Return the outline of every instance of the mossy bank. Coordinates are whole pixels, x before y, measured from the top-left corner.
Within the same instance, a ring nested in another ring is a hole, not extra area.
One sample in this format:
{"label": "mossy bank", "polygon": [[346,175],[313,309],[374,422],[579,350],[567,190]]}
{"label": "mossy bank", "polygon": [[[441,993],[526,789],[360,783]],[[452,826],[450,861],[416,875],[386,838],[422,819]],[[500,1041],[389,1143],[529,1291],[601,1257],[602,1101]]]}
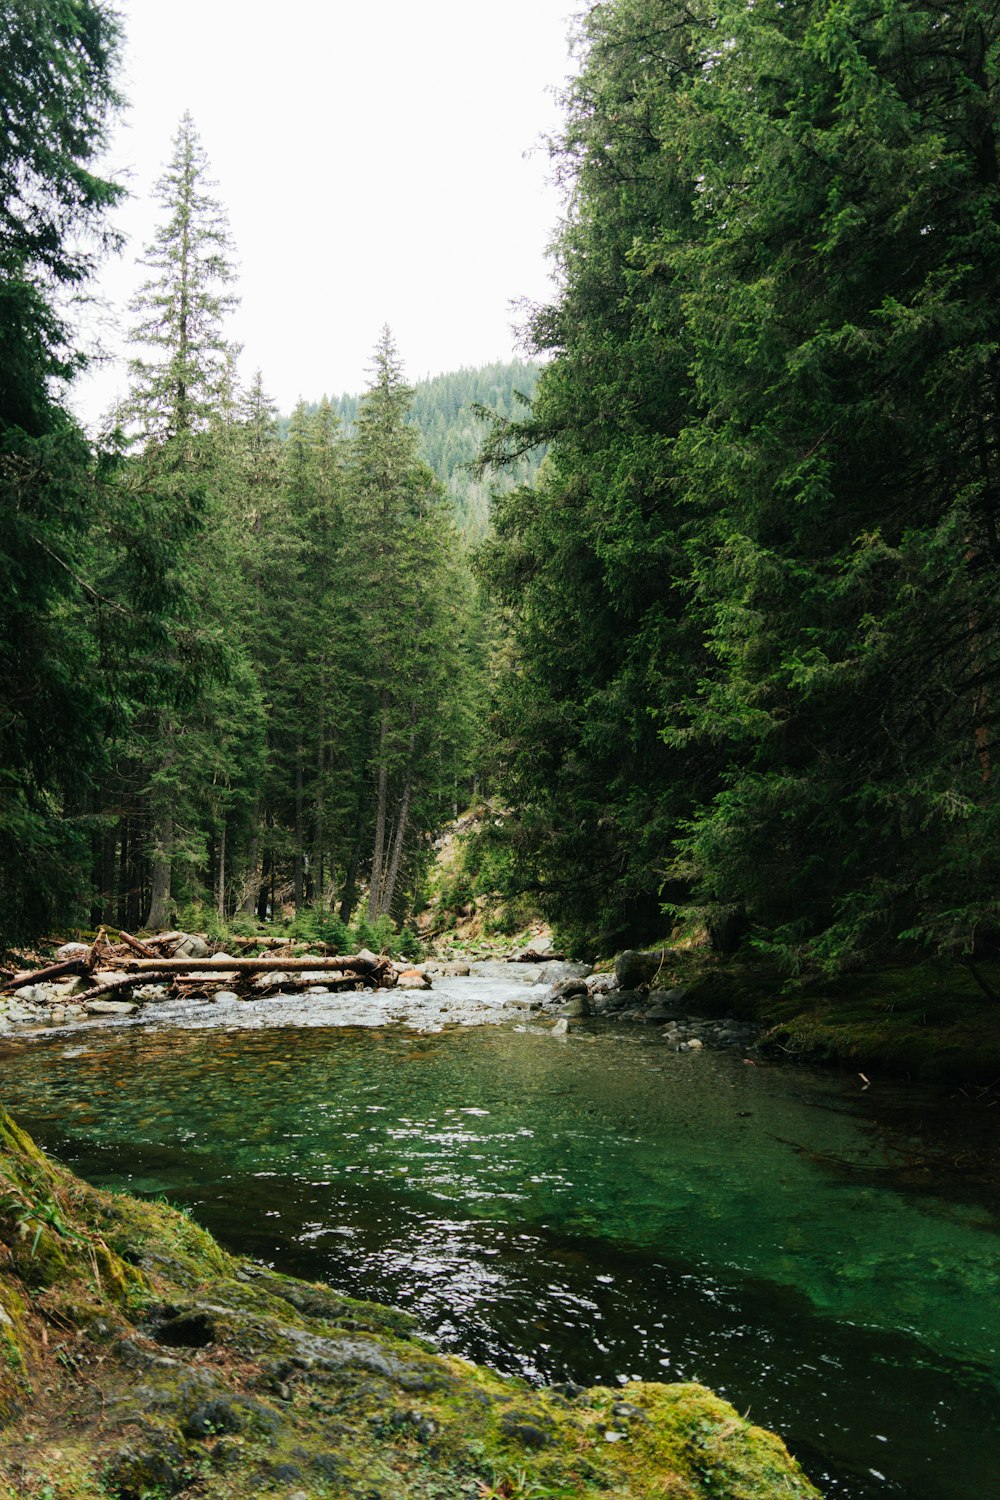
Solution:
{"label": "mossy bank", "polygon": [[725,958],[710,954],[706,948],[668,947],[655,951],[662,958],[655,983],[660,990],[672,987],[681,1008],[698,1014],[735,1016],[763,1026],[762,1047],[786,1058],[923,1081],[982,1087],[1000,1083],[1000,962],[970,964],[946,960],[887,965],[833,978],[815,976],[792,982],[764,962],[741,954]]}
{"label": "mossy bank", "polygon": [[532,1389],[461,1360],[433,1353],[401,1312],[353,1300],[229,1255],[186,1216],[172,1209],[94,1190],[51,1161],[0,1111],[0,1495],[43,1500],[160,1500],[171,1495],[235,1500],[261,1495],[379,1500],[449,1500],[541,1496],[627,1500],[788,1500],[816,1495],[777,1437],[751,1425],[702,1386],[636,1383],[622,1389]]}

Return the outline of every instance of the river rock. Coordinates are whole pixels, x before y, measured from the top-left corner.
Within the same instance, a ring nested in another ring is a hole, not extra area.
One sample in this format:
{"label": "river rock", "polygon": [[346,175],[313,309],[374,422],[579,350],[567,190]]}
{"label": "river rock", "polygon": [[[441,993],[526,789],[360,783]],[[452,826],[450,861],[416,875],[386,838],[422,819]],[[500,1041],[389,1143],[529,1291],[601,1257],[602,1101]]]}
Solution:
{"label": "river rock", "polygon": [[625,950],[615,959],[615,973],[620,989],[633,990],[653,982],[659,973],[666,958],[666,950],[645,951]]}
{"label": "river rock", "polygon": [[650,990],[648,998],[650,1005],[658,1004],[675,1006],[684,1001],[690,993],[690,986],[678,986],[673,988]]}
{"label": "river rock", "polygon": [[22,986],[17,993],[19,1002],[23,1006],[48,1004],[52,997],[52,987],[46,984]]}
{"label": "river rock", "polygon": [[132,992],[133,998],[146,1003],[161,1002],[169,998],[169,984],[158,982],[134,986]]}
{"label": "river rock", "polygon": [[551,987],[546,998],[553,1001],[567,1000],[573,997],[588,994],[588,987],[584,980],[575,978],[568,978],[560,981]]}
{"label": "river rock", "polygon": [[199,959],[210,957],[210,951],[208,944],[198,934],[185,934],[174,950],[174,957]]}
{"label": "river rock", "polygon": [[471,972],[470,964],[458,961],[442,961],[426,965],[426,972],[436,977],[468,977]]}
{"label": "river rock", "polygon": [[420,969],[414,968],[405,970],[398,975],[396,987],[402,990],[428,990],[432,988],[432,984],[428,975]]}
{"label": "river rock", "polygon": [[214,999],[216,1003],[230,1004],[238,1002],[239,996],[237,993],[231,990],[222,989],[215,992]]}
{"label": "river rock", "polygon": [[585,987],[582,992],[571,995],[566,1001],[560,1012],[561,1016],[568,1018],[581,1018],[590,1015],[590,1002]]}
{"label": "river rock", "polygon": [[56,949],[55,958],[59,962],[88,957],[90,953],[89,945],[79,942],[69,942]]}
{"label": "river rock", "polygon": [[84,1008],[88,1013],[97,1015],[122,1016],[134,1013],[138,1008],[136,1003],[129,1001],[100,1000],[96,999],[86,1003]]}
{"label": "river rock", "polygon": [[257,991],[263,993],[278,989],[290,983],[290,975],[285,972],[274,971],[262,974],[253,981],[253,988]]}

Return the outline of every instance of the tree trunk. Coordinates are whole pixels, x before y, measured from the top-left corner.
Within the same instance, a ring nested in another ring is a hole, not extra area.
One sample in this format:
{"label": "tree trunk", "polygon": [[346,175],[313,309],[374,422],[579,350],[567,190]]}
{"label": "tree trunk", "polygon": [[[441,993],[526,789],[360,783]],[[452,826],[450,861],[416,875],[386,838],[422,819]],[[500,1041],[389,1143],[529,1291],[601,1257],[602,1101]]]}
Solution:
{"label": "tree trunk", "polygon": [[225,921],[226,842],[227,831],[226,820],[223,815],[220,830],[217,859],[218,863],[217,874],[217,911],[221,921]]}
{"label": "tree trunk", "polygon": [[[408,768],[390,859],[388,872],[381,900],[381,908],[384,913],[391,914],[396,884],[400,869],[402,852],[409,815],[409,810],[412,788],[412,761]],[[411,738],[411,759],[412,757],[413,742]]]}
{"label": "tree trunk", "polygon": [[261,882],[259,865],[260,849],[259,803],[255,801],[252,816],[252,833],[248,853],[244,891],[238,909],[240,915],[251,916],[255,913]]}
{"label": "tree trunk", "polygon": [[375,920],[380,913],[380,907],[385,851],[385,835],[388,793],[388,746],[389,720],[387,696],[383,691],[379,746],[376,814],[369,901],[369,920]]}
{"label": "tree trunk", "polygon": [[157,818],[154,828],[152,859],[152,886],[150,907],[145,926],[156,931],[163,928],[169,923],[171,912],[170,894],[171,886],[171,869],[174,829],[173,818],[169,812],[163,812]]}
{"label": "tree trunk", "polygon": [[303,772],[302,767],[303,747],[300,742],[296,748],[295,789],[295,841],[294,864],[294,891],[293,898],[296,912],[302,908],[304,900],[304,820],[303,797]]}
{"label": "tree trunk", "polygon": [[365,801],[363,796],[357,815],[357,828],[353,846],[345,877],[343,895],[339,910],[340,921],[349,926],[357,896],[357,879],[365,830]]}

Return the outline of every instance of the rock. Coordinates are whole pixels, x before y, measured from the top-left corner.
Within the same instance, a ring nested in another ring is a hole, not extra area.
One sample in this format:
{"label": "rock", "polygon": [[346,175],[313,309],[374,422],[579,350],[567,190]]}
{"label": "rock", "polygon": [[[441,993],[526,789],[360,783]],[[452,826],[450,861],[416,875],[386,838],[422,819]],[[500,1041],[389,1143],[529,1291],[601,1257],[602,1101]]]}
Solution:
{"label": "rock", "polygon": [[468,977],[471,972],[471,966],[467,963],[456,961],[448,961],[430,964],[426,966],[426,972],[436,977]]}
{"label": "rock", "polygon": [[60,962],[87,957],[90,952],[89,946],[79,942],[68,942],[56,950],[55,959]]}
{"label": "rock", "polygon": [[666,989],[650,990],[648,998],[650,1004],[661,1004],[675,1006],[685,1000],[690,992],[690,986],[679,986]]}
{"label": "rock", "polygon": [[584,989],[583,993],[575,994],[569,998],[560,1013],[563,1017],[572,1018],[587,1017],[590,1013],[590,1004],[589,997]]}
{"label": "rock", "polygon": [[133,998],[145,1002],[160,1002],[169,998],[169,986],[165,983],[151,983],[135,986],[132,991]]}
{"label": "rock", "polygon": [[688,1050],[696,1051],[703,1050],[704,1044],[702,1040],[696,1037],[693,1037],[688,1040],[687,1045]]}
{"label": "rock", "polygon": [[55,998],[55,984],[23,984],[18,991],[18,1001],[23,1005],[46,1005]]}
{"label": "rock", "polygon": [[431,981],[426,973],[419,969],[414,968],[405,970],[398,975],[397,988],[404,990],[429,990],[433,987]]}
{"label": "rock", "polygon": [[215,992],[213,997],[216,1003],[230,1004],[238,1002],[239,996],[235,991],[223,989]]}
{"label": "rock", "polygon": [[620,989],[633,990],[653,982],[660,973],[666,958],[666,950],[651,951],[625,950],[615,959],[615,973]]}
{"label": "rock", "polygon": [[97,999],[86,1003],[83,1009],[90,1014],[114,1016],[123,1016],[131,1014],[138,1010],[138,1005],[130,1001],[101,1000]]}
{"label": "rock", "polygon": [[562,1036],[568,1034],[570,1028],[568,1019],[564,1017],[555,1022],[551,1030],[551,1034],[555,1036]]}
{"label": "rock", "polygon": [[551,987],[546,998],[553,1001],[570,999],[581,995],[585,996],[589,993],[587,985],[582,979],[570,978],[559,981]]}
{"label": "rock", "polygon": [[[220,960],[232,962],[235,961],[234,956],[224,951],[219,951],[211,954],[211,958],[214,960]],[[200,957],[201,955],[187,955],[190,956],[196,956]]]}
{"label": "rock", "polygon": [[210,957],[210,951],[208,944],[198,934],[185,934],[174,950],[174,957],[199,959]]}
{"label": "rock", "polygon": [[289,973],[275,971],[262,974],[253,981],[253,988],[259,992],[266,992],[278,989],[290,983]]}

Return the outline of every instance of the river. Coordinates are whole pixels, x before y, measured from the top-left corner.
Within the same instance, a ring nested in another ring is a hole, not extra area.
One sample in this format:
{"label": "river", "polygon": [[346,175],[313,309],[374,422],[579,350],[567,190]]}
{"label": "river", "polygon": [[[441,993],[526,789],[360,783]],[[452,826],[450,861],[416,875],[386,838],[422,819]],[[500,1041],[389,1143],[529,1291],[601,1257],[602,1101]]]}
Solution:
{"label": "river", "polygon": [[347,1025],[314,1001],[162,1007],[140,1024],[64,1031],[6,1042],[0,1052],[0,1098],[43,1144],[92,1182],[176,1201],[233,1248],[355,1294],[408,1307],[439,1345],[534,1381],[702,1380],[783,1436],[824,1493],[839,1500],[962,1500],[991,1493],[1000,1469],[1000,1243],[996,1202],[932,1148],[954,1122],[955,1102],[931,1091],[783,1066],[733,1050],[676,1053],[653,1027],[583,1021],[561,1036],[526,1007],[525,976],[489,973],[444,982],[399,1015],[352,996]]}

